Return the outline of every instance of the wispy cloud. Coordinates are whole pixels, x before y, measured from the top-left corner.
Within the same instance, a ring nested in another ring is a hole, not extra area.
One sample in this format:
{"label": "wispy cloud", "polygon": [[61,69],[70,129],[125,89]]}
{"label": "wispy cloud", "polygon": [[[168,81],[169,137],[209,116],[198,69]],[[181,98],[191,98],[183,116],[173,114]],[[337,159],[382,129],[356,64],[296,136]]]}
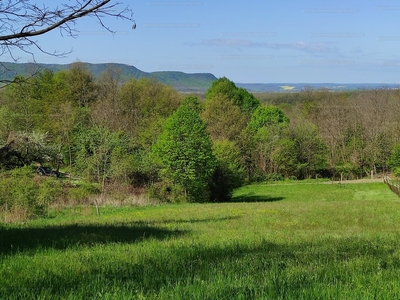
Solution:
{"label": "wispy cloud", "polygon": [[378,53],[380,52],[366,52],[362,49],[359,47],[357,47],[357,48],[349,52],[352,56],[361,57],[372,57],[380,54]]}
{"label": "wispy cloud", "polygon": [[204,46],[233,47],[260,48],[273,49],[279,50],[286,49],[296,50],[311,53],[330,53],[337,52],[337,48],[330,43],[308,43],[304,42],[288,43],[276,43],[254,42],[249,40],[237,39],[207,39],[209,40],[204,40],[199,44]]}
{"label": "wispy cloud", "polygon": [[236,39],[208,39],[210,40],[205,40],[200,43],[201,45],[210,46],[224,46],[243,47],[250,47],[254,46],[254,43],[250,41],[246,40]]}
{"label": "wispy cloud", "polygon": [[299,50],[312,53],[321,53],[336,52],[337,50],[338,49],[330,44],[324,43],[314,43],[296,42],[298,43],[289,44],[285,45],[289,48]]}

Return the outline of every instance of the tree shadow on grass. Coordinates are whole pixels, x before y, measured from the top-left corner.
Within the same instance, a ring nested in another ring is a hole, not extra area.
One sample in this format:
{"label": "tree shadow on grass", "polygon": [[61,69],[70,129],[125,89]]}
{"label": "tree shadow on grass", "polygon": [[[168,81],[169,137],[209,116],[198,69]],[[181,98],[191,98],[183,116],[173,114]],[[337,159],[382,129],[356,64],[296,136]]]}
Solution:
{"label": "tree shadow on grass", "polygon": [[227,216],[225,217],[212,218],[198,219],[170,219],[164,220],[160,222],[155,222],[158,223],[166,224],[171,223],[188,223],[190,224],[201,223],[220,222],[234,220],[241,218],[240,216]]}
{"label": "tree shadow on grass", "polygon": [[234,216],[199,219],[187,219],[165,220],[152,224],[141,222],[132,222],[128,224],[120,225],[108,225],[80,224],[33,228],[2,228],[0,225],[0,255],[7,255],[24,252],[27,253],[31,252],[32,254],[39,249],[49,249],[64,250],[72,247],[81,246],[93,246],[101,244],[122,243],[131,243],[140,242],[149,239],[165,240],[169,238],[183,236],[189,232],[186,230],[168,230],[164,228],[157,227],[157,224],[180,223],[197,223],[218,222],[236,219],[240,217]]}
{"label": "tree shadow on grass", "polygon": [[23,252],[34,252],[39,249],[51,249],[64,250],[72,247],[81,246],[93,246],[101,244],[120,243],[133,243],[142,241],[148,239],[156,239],[161,240],[177,236],[181,236],[188,232],[181,230],[169,230],[152,226],[138,222],[131,225],[72,225],[36,228],[4,228],[0,227],[0,254],[7,255]]}
{"label": "tree shadow on grass", "polygon": [[[205,291],[203,299],[256,299],[261,298],[282,299],[310,298],[317,295],[315,287],[337,280],[341,287],[350,290],[352,286],[345,284],[354,279],[353,270],[348,270],[347,263],[357,263],[357,279],[364,281],[371,277],[371,271],[365,273],[359,259],[369,267],[368,261],[382,261],[381,265],[372,270],[372,275],[380,274],[382,267],[396,274],[399,265],[392,258],[397,245],[392,243],[383,247],[377,239],[373,241],[365,238],[355,238],[350,240],[346,238],[324,239],[313,241],[311,248],[309,241],[281,244],[263,240],[258,243],[236,242],[221,244],[188,244],[182,243],[173,247],[161,247],[150,255],[135,253],[141,259],[129,261],[116,255],[109,255],[113,266],[110,270],[108,262],[94,259],[88,261],[88,271],[76,269],[69,273],[48,272],[48,276],[43,276],[34,280],[21,278],[17,281],[8,281],[0,292],[0,299],[2,294],[17,299],[18,293],[37,296],[43,293],[49,298],[61,299],[74,297],[79,298],[95,298],[99,292],[99,287],[105,292],[115,296],[124,292],[127,299],[130,291],[133,299],[135,291],[140,290],[149,297],[171,298],[174,288],[178,286],[178,292],[183,299],[197,298],[191,293]],[[373,285],[362,287],[371,293],[379,292],[382,300],[387,293]],[[233,284],[232,277],[240,281],[240,285]],[[353,298],[363,298],[359,291]],[[219,281],[219,285],[211,285],[215,280]],[[209,282],[211,289],[204,289]],[[320,288],[317,293],[326,291]],[[96,257],[97,253],[89,254]],[[293,276],[294,271],[297,276]]]}
{"label": "tree shadow on grass", "polygon": [[284,199],[284,197],[273,197],[266,195],[258,195],[254,193],[249,193],[247,194],[235,197],[232,198],[231,202],[241,203],[246,202],[250,202],[248,203],[255,202],[273,202],[280,201]]}

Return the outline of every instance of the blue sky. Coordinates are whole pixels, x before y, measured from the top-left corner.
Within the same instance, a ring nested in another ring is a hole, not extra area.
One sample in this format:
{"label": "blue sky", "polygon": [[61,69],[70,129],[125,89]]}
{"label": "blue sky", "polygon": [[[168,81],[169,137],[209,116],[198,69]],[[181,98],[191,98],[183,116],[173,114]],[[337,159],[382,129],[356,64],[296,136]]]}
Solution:
{"label": "blue sky", "polygon": [[[46,50],[74,51],[65,58],[48,57],[40,53],[36,55],[36,61],[46,63],[70,63],[78,60],[91,63],[112,62],[133,65],[146,72],[159,71],[182,71],[188,73],[212,73],[218,77],[225,76],[235,82],[248,83],[400,83],[400,2],[392,0],[374,1],[347,0],[327,1],[298,0],[240,1],[205,0],[181,1],[134,1],[120,0],[134,11],[137,28],[133,31],[129,23],[108,18],[104,22],[117,32],[113,35],[107,33],[92,19],[82,19],[76,24],[80,33],[77,38],[61,37],[57,31],[37,39]],[[20,53],[20,63],[32,60],[27,56]]]}

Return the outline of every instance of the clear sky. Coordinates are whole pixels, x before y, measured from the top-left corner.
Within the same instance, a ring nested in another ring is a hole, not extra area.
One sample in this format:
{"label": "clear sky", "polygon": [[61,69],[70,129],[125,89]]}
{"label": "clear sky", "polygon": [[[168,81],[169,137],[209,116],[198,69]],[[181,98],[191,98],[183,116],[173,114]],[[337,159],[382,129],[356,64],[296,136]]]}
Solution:
{"label": "clear sky", "polygon": [[[38,38],[39,43],[47,50],[74,51],[65,58],[47,57],[41,53],[36,55],[37,62],[46,63],[69,63],[77,60],[90,63],[111,62],[129,64],[147,72],[160,71],[182,71],[188,73],[212,73],[218,77],[225,76],[236,83],[400,83],[400,1],[396,0],[338,0],[334,1],[300,0],[264,0],[236,1],[208,0],[198,1],[119,0],[134,11],[137,28],[133,31],[129,22],[105,18],[105,23],[117,32],[113,35],[109,34],[96,23],[95,19],[82,19],[76,24],[80,34],[76,39],[60,36],[57,32]],[[20,63],[31,60],[27,55],[20,54]],[[58,0],[53,3],[63,2]]]}

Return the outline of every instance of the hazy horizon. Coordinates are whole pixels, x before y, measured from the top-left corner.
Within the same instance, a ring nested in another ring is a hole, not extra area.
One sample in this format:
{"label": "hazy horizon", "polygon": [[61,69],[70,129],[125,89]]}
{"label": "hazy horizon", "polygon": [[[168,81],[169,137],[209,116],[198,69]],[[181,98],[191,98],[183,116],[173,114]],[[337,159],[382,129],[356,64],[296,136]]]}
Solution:
{"label": "hazy horizon", "polygon": [[[398,51],[400,36],[396,26],[400,10],[400,4],[393,0],[383,2],[355,0],[351,2],[342,0],[324,3],[307,0],[299,1],[289,0],[273,3],[258,1],[248,1],[214,2],[209,0],[201,1],[134,1],[121,0],[122,5],[129,5],[133,12],[137,27],[133,31],[131,23],[107,17],[104,22],[115,31],[114,36],[101,27],[94,18],[84,18],[78,21],[76,27],[79,31],[77,38],[63,37],[56,31],[38,37],[37,41],[46,52],[74,50],[63,58],[55,58],[33,50],[37,62],[66,64],[78,60],[93,63],[115,62],[132,65],[147,72],[174,70],[189,73],[211,73],[218,77],[226,77],[235,82],[322,82],[367,83],[373,82],[399,84],[400,55]],[[15,53],[21,63],[33,59],[26,53]],[[50,5],[60,5],[63,0],[55,0]],[[12,60],[4,54],[1,60]]]}

